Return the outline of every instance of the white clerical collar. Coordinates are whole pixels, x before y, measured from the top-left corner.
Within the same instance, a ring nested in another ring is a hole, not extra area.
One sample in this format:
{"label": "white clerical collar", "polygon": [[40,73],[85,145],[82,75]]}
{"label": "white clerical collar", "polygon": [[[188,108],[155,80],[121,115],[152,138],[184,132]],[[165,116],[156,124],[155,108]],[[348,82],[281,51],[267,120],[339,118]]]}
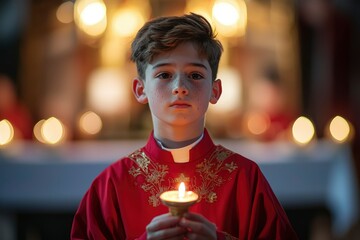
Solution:
{"label": "white clerical collar", "polygon": [[202,140],[204,134],[203,134],[194,142],[184,147],[180,148],[173,149],[164,147],[162,143],[158,140],[157,141],[160,147],[164,150],[171,152],[172,156],[173,156],[174,162],[179,163],[184,163],[189,162],[189,153],[190,149],[191,149]]}

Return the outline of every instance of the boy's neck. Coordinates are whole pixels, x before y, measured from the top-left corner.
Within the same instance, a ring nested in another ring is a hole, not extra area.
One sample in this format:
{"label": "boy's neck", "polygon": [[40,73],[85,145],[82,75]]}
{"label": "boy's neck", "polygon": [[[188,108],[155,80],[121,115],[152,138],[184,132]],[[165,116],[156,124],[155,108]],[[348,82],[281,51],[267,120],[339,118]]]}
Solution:
{"label": "boy's neck", "polygon": [[163,128],[158,128],[154,127],[154,137],[161,142],[164,147],[172,149],[181,148],[187,146],[191,144],[200,138],[203,133],[205,127],[194,129],[187,127],[186,128],[182,127],[172,127],[174,126],[167,128],[161,127]]}

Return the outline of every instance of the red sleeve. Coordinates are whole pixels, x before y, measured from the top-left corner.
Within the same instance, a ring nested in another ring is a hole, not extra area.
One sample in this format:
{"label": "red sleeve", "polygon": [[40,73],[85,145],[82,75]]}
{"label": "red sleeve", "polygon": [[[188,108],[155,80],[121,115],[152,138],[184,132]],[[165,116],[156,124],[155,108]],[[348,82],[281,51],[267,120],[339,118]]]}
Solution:
{"label": "red sleeve", "polygon": [[116,193],[113,182],[110,176],[110,171],[105,170],[101,175],[95,179],[90,188],[86,193],[82,200],[78,209],[74,217],[71,233],[71,240],[84,239],[94,239],[98,240],[107,239],[125,239],[125,235],[117,202]]}
{"label": "red sleeve", "polygon": [[252,176],[249,184],[252,185],[249,198],[250,202],[249,204],[251,212],[249,222],[248,239],[275,239],[294,240],[298,238],[289,221],[286,214],[272,190],[266,179],[256,164],[254,164],[251,174]]}

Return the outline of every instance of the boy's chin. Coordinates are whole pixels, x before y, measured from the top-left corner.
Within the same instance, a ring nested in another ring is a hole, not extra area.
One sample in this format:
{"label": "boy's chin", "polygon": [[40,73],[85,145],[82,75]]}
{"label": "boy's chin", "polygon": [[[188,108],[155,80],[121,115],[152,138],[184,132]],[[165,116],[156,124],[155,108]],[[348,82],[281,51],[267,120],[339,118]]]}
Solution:
{"label": "boy's chin", "polygon": [[195,126],[201,126],[201,128],[204,124],[204,120],[203,119],[199,120],[189,119],[179,118],[181,119],[174,119],[168,123],[170,124],[168,125],[175,127],[186,127],[193,128]]}

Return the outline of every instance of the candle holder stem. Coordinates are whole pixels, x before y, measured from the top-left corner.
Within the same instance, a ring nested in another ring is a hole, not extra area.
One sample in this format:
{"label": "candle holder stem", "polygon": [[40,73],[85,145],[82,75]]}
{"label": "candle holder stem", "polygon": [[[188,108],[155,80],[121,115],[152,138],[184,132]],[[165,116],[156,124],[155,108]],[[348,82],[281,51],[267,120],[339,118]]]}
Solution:
{"label": "candle holder stem", "polygon": [[184,213],[188,212],[188,207],[186,206],[169,206],[169,211],[173,217],[174,216],[182,217]]}

